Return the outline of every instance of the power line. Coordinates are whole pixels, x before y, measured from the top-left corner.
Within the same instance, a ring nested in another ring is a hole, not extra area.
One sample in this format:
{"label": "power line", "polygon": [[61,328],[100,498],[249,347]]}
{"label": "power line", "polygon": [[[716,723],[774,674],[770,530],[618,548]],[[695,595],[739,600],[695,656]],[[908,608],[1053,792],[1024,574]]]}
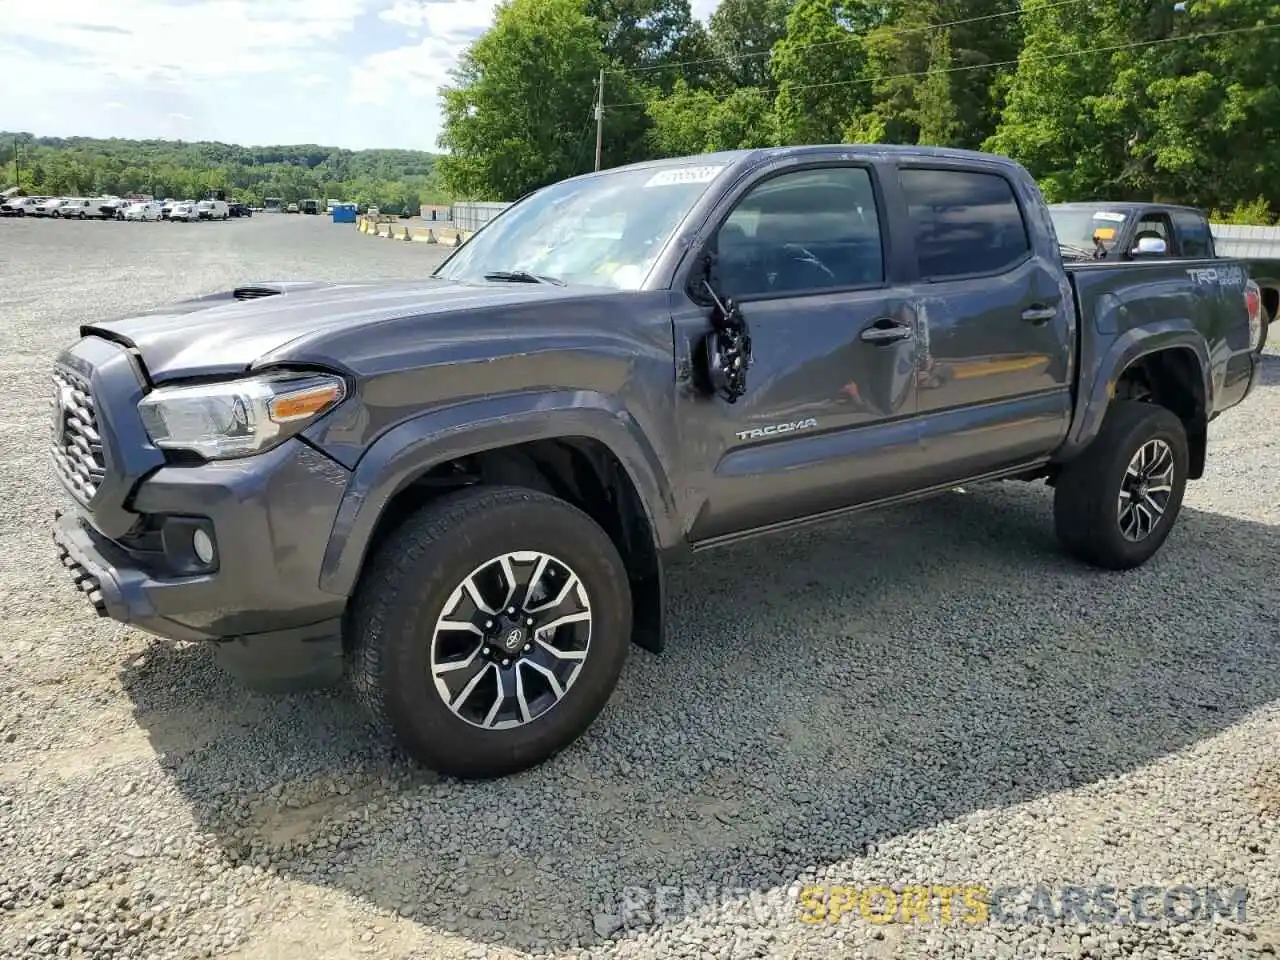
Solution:
{"label": "power line", "polygon": [[[1280,27],[1279,22],[1247,27],[1121,44],[1036,56],[1022,56],[1015,59],[897,74],[764,89],[758,89],[763,94],[777,94],[783,91],[792,92],[803,90],[877,83],[883,81],[914,78],[1015,65],[1022,63],[1049,61],[1095,53],[1112,52],[1177,42],[1212,38],[1273,29]],[[626,107],[645,106],[651,101],[636,101],[612,105],[614,110]],[[713,97],[716,102],[723,102],[735,94]]]}
{"label": "power line", "polygon": [[[1025,13],[1036,13],[1092,1],[1088,0],[1059,0],[1029,10],[1024,6],[1015,10],[935,24],[900,28],[883,32],[880,36],[891,37],[924,32],[1021,15]],[[771,57],[773,49],[766,51],[672,62],[644,67],[607,71],[613,75],[628,75],[710,63],[725,62]],[[798,45],[788,48],[795,51],[803,51],[822,47],[852,43],[866,38],[870,33],[859,33],[838,39]]]}

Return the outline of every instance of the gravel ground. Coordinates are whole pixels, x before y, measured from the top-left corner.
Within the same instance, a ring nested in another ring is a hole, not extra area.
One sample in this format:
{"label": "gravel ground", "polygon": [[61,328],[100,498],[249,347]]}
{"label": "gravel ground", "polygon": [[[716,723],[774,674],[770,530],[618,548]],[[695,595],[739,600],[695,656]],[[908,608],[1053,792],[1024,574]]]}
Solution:
{"label": "gravel ground", "polygon": [[[341,692],[270,697],[245,691],[220,674],[203,647],[162,642],[94,618],[56,567],[46,525],[59,496],[45,459],[47,364],[82,322],[257,278],[412,276],[429,270],[439,250],[366,238],[321,219],[259,216],[248,222],[191,225],[0,221],[0,317],[7,342],[0,358],[0,588],[8,630],[0,645],[0,949],[4,957],[623,957],[1234,957],[1274,955],[1280,944],[1280,666],[1273,566],[1280,551],[1280,357],[1269,359],[1264,387],[1212,427],[1209,475],[1191,488],[1178,530],[1146,569],[1118,576],[1087,571],[1063,558],[1053,542],[1047,489],[1008,483],[733,549],[673,572],[673,647],[661,658],[636,651],[608,710],[579,744],[539,770],[487,785],[440,781],[413,768],[367,728]],[[1022,888],[1115,885],[1122,907],[1138,887],[1247,888],[1247,916],[1133,924],[1022,919],[1020,908],[978,923],[933,911],[933,923],[877,924],[854,908],[838,922],[803,923],[799,889],[821,885],[950,885]]]}

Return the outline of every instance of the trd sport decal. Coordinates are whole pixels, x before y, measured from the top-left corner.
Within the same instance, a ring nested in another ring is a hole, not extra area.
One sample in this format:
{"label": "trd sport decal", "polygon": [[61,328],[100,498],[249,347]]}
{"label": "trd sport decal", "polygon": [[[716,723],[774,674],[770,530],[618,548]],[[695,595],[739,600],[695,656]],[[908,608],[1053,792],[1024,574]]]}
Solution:
{"label": "trd sport decal", "polygon": [[736,437],[741,440],[753,440],[767,438],[795,432],[800,432],[817,428],[819,422],[813,418],[803,420],[774,424],[763,427],[740,431],[736,432]]}

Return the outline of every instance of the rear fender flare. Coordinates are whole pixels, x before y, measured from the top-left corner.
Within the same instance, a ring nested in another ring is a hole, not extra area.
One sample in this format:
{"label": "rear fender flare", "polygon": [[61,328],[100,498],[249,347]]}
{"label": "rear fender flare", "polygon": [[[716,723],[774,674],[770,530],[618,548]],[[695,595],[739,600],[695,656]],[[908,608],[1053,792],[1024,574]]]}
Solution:
{"label": "rear fender flare", "polygon": [[1213,364],[1205,337],[1195,329],[1180,323],[1171,323],[1130,329],[1117,338],[1094,368],[1092,380],[1087,383],[1082,375],[1076,418],[1060,456],[1065,460],[1084,449],[1098,435],[1108,407],[1123,374],[1131,365],[1145,356],[1171,349],[1188,349],[1195,355],[1203,381],[1206,417],[1214,408]]}
{"label": "rear fender flare", "polygon": [[327,592],[348,597],[353,592],[378,520],[395,495],[432,467],[460,457],[540,439],[584,437],[602,442],[616,455],[637,490],[656,540],[655,549],[661,550],[679,542],[677,512],[669,479],[658,455],[640,425],[615,399],[594,391],[557,391],[481,398],[424,413],[391,429],[372,445],[353,470],[332,528],[321,570],[320,587]]}

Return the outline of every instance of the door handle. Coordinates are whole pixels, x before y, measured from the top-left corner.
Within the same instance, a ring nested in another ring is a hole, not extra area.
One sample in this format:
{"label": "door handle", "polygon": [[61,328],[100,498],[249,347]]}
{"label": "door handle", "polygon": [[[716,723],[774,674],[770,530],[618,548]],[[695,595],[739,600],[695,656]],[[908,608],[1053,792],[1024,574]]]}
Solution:
{"label": "door handle", "polygon": [[863,330],[859,336],[862,341],[878,345],[882,345],[894,343],[909,339],[914,335],[911,327],[890,318],[881,318]]}
{"label": "door handle", "polygon": [[1021,315],[1023,320],[1038,325],[1054,319],[1058,314],[1058,308],[1051,306],[1045,306],[1041,304],[1035,304],[1023,311]]}

